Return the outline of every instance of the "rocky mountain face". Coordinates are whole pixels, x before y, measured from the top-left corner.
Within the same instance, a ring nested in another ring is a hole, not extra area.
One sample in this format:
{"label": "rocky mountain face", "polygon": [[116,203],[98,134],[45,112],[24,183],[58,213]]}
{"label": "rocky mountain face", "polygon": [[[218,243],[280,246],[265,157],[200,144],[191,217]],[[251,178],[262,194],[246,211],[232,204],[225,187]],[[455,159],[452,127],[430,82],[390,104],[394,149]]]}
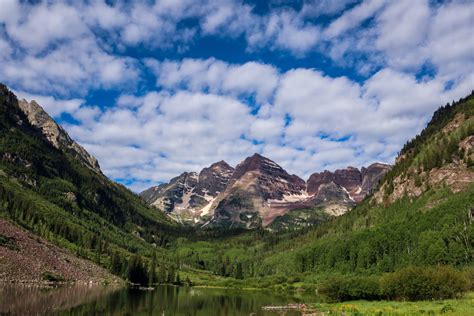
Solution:
{"label": "rocky mountain face", "polygon": [[442,187],[449,188],[454,194],[466,190],[474,181],[474,93],[466,98],[462,99],[453,105],[440,108],[434,115],[431,121],[423,132],[405,145],[397,159],[393,170],[381,185],[380,189],[374,194],[373,199],[378,203],[387,205],[403,197],[416,198],[428,190]]}
{"label": "rocky mountain face", "polygon": [[208,217],[212,204],[220,193],[224,191],[230,178],[233,173],[234,169],[223,160],[203,169],[198,175],[196,172],[186,172],[174,178],[168,183],[152,187],[139,194],[148,203],[164,211],[172,217],[182,222],[189,222],[194,223],[201,222]]}
{"label": "rocky mountain face", "polygon": [[367,167],[362,167],[361,170],[353,167],[349,167],[345,169],[339,169],[333,172],[327,171],[327,170],[320,173],[315,173],[311,175],[307,182],[308,189],[308,193],[313,195],[318,193],[319,189],[322,184],[333,183],[340,186],[346,190],[350,198],[357,203],[361,202],[376,186],[384,175],[386,173],[392,169],[390,165],[379,163],[375,163]]}
{"label": "rocky mountain face", "polygon": [[68,152],[72,154],[82,162],[88,168],[96,172],[101,173],[100,167],[96,158],[91,155],[80,145],[70,138],[67,132],[52,119],[46,111],[35,101],[28,102],[24,99],[18,101],[18,106],[26,115],[30,124],[40,129],[44,136],[54,147]]}
{"label": "rocky mountain face", "polygon": [[[148,203],[164,211],[172,217],[182,222],[205,226],[210,225],[252,228],[270,225],[275,219],[295,210],[306,210],[310,212],[317,208],[332,216],[337,216],[343,214],[370,193],[391,166],[377,163],[365,168],[359,169],[351,167],[333,172],[327,171],[312,174],[307,182],[295,175],[291,175],[273,161],[258,154],[254,154],[237,165],[235,170],[223,161],[214,164],[198,173],[186,172],[166,183],[150,188],[140,194]],[[292,223],[282,223],[281,217],[279,227]],[[290,216],[285,216],[285,221],[292,220]]]}
{"label": "rocky mountain face", "polygon": [[262,225],[264,226],[271,222],[274,218],[285,213],[289,208],[296,207],[296,202],[303,200],[307,198],[305,181],[295,175],[288,174],[284,169],[274,162],[258,154],[247,158],[237,166],[232,176],[226,189],[215,204],[215,208],[213,221],[220,224],[235,223],[248,228]]}

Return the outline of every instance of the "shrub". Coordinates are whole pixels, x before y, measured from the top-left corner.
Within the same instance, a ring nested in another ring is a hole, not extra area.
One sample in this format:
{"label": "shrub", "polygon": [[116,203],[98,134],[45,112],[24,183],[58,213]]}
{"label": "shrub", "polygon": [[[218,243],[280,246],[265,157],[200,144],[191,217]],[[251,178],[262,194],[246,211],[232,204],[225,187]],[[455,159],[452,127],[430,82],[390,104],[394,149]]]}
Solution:
{"label": "shrub", "polygon": [[42,276],[43,280],[50,282],[61,282],[65,281],[64,277],[60,276],[62,275],[57,274],[47,271],[46,271],[42,273]]}
{"label": "shrub", "polygon": [[334,276],[322,282],[319,287],[318,292],[330,301],[342,301],[362,299],[369,300],[376,300],[381,298],[378,279],[377,277],[347,276]]}
{"label": "shrub", "polygon": [[468,266],[470,267],[465,267],[463,270],[464,276],[468,284],[467,287],[468,291],[474,291],[474,267],[472,266]]}
{"label": "shrub", "polygon": [[389,299],[394,299],[409,300],[413,301],[420,300],[443,299],[454,298],[461,296],[467,289],[467,283],[464,274],[450,267],[445,267],[444,266],[427,268],[423,267],[408,267],[393,273],[387,274],[380,279],[381,293]]}

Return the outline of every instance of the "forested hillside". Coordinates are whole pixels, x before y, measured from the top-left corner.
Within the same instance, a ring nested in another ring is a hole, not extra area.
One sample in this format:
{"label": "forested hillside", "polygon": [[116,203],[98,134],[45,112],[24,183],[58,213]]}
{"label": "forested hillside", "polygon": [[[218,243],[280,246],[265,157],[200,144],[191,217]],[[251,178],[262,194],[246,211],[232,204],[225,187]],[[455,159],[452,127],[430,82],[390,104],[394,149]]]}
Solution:
{"label": "forested hillside", "polygon": [[[125,276],[132,254],[138,254],[151,258],[155,248],[161,254],[171,238],[175,238],[177,234],[175,225],[161,213],[148,207],[139,197],[124,187],[111,181],[101,174],[87,167],[71,153],[54,147],[44,136],[40,130],[29,123],[28,119],[18,106],[18,100],[5,86],[0,85],[0,216],[9,220],[83,257],[91,259],[103,266],[109,268],[116,274]],[[161,255],[160,262],[164,262],[165,255]],[[114,258],[116,267],[110,266]]]}

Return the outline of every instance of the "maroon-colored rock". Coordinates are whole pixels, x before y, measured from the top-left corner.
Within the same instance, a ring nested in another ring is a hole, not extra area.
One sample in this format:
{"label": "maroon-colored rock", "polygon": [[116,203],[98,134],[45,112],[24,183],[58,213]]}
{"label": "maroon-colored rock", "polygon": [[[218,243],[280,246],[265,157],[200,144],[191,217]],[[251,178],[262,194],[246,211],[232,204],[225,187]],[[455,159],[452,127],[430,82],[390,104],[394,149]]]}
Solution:
{"label": "maroon-colored rock", "polygon": [[339,169],[333,172],[327,171],[327,170],[321,173],[315,173],[310,176],[307,182],[307,188],[308,194],[313,195],[317,194],[321,185],[332,182],[344,188],[348,193],[351,199],[356,202],[359,202],[363,200],[367,194],[371,193],[385,173],[391,169],[390,165],[379,163],[375,163],[366,168],[362,166],[361,170],[353,167],[349,167],[345,169]]}
{"label": "maroon-colored rock", "polygon": [[324,171],[319,173],[313,173],[310,177],[307,182],[307,190],[308,194],[312,195],[317,194],[318,191],[321,184],[330,183],[330,182],[334,182],[334,174],[331,172],[327,170]]}

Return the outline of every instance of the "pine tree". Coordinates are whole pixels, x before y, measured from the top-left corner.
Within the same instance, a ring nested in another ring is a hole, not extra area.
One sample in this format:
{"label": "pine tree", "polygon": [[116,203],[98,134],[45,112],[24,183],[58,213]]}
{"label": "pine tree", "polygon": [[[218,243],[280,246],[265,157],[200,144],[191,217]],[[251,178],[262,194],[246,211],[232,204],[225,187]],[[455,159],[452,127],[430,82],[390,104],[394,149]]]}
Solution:
{"label": "pine tree", "polygon": [[177,272],[175,281],[176,285],[180,285],[182,284],[181,281],[180,277],[179,272]]}
{"label": "pine tree", "polygon": [[241,262],[238,262],[236,268],[235,278],[238,279],[243,279],[243,275],[242,266]]}
{"label": "pine tree", "polygon": [[175,280],[175,269],[172,265],[168,271],[167,279],[166,282],[170,284],[173,284]]}
{"label": "pine tree", "polygon": [[134,255],[131,259],[129,263],[128,271],[127,276],[128,280],[132,283],[143,285],[146,285],[148,280],[146,268],[143,265],[141,258],[139,255]]}
{"label": "pine tree", "polygon": [[148,282],[149,286],[153,286],[153,285],[156,281],[156,252],[153,252],[151,263],[149,271],[149,280]]}
{"label": "pine tree", "polygon": [[166,282],[167,280],[167,273],[165,265],[162,263],[159,268],[158,277],[158,282],[162,284]]}
{"label": "pine tree", "polygon": [[118,252],[116,250],[112,255],[111,260],[110,267],[109,269],[111,273],[117,275],[121,275],[122,271],[122,260]]}

